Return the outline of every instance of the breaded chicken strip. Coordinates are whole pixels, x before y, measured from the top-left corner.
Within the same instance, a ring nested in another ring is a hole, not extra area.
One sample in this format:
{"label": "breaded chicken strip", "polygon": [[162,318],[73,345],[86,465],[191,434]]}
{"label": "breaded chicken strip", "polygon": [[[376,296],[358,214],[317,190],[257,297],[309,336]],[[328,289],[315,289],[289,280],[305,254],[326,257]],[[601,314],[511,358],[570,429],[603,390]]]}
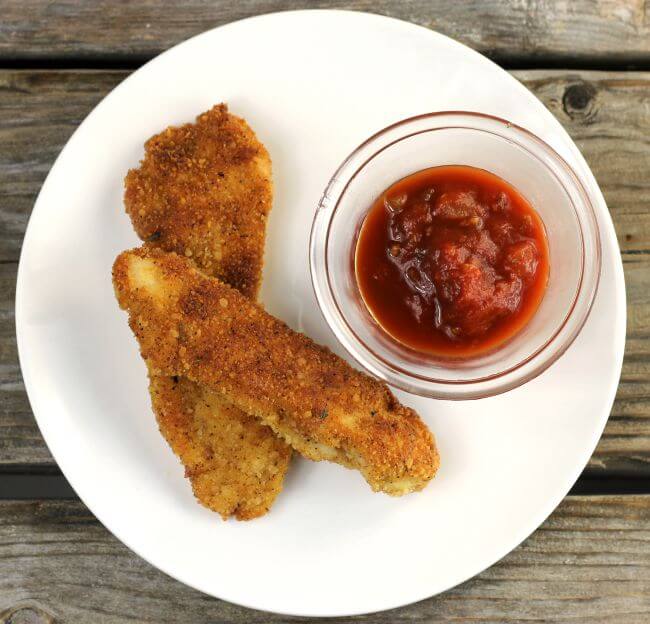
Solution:
{"label": "breaded chicken strip", "polygon": [[250,298],[256,298],[261,281],[265,236],[266,219],[272,204],[271,162],[268,152],[245,121],[229,113],[226,104],[219,104],[197,117],[196,123],[168,128],[145,143],[145,156],[139,168],[130,170],[125,179],[125,206],[138,236],[157,247],[189,257],[207,274],[218,277]]}
{"label": "breaded chicken strip", "polygon": [[357,371],[327,349],[318,345],[302,334],[295,332],[221,281],[207,277],[194,268],[187,259],[158,250],[142,248],[121,253],[113,267],[114,288],[121,307],[128,311],[130,325],[139,341],[142,355],[153,373],[184,376],[216,392],[243,411],[257,417],[306,457],[315,460],[330,460],[360,471],[374,490],[399,495],[422,489],[437,471],[439,459],[432,435],[414,411],[400,404],[385,385]]}
{"label": "breaded chicken strip", "polygon": [[[177,251],[191,258],[201,270],[220,277],[250,297],[255,297],[260,286],[263,258],[266,218],[272,202],[271,162],[267,151],[244,120],[228,113],[226,106],[222,104],[199,116],[196,123],[168,129],[147,141],[145,157],[140,167],[129,172],[125,181],[125,205],[137,233],[150,246]],[[280,490],[291,456],[290,447],[260,422],[229,404],[217,395],[185,379],[175,380],[150,374],[150,391],[152,404],[161,432],[184,466],[196,497],[203,505],[227,518],[232,515],[241,520],[254,518],[267,512]]]}
{"label": "breaded chicken strip", "polygon": [[190,478],[195,497],[207,507],[219,512],[224,518],[233,515],[240,520],[248,520],[265,514],[280,491],[291,453],[290,448],[276,437],[265,425],[228,403],[218,394],[183,377],[150,376],[150,392],[161,431],[168,442],[185,466],[186,476]]}

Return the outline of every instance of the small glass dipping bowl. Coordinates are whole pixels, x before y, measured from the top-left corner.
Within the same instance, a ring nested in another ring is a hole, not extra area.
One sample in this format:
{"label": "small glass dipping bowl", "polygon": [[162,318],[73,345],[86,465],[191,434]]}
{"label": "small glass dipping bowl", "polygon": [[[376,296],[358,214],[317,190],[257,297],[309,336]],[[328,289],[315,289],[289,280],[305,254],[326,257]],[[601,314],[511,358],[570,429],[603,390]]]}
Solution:
{"label": "small glass dipping bowl", "polygon": [[[352,357],[368,371],[392,385],[416,394],[441,399],[472,399],[490,396],[515,388],[540,374],[562,355],[578,335],[588,316],[596,293],[601,267],[601,248],[597,222],[589,194],[571,167],[549,146],[527,130],[498,118],[469,112],[441,112],[418,116],[393,124],[368,139],[347,158],[332,177],[320,201],[312,227],[310,243],[310,264],[312,281],[320,308],[333,332]],[[365,306],[355,279],[354,256],[361,224],[374,201],[389,185],[422,169],[444,165],[466,165],[490,171],[513,185],[533,205],[545,224],[549,247],[550,271],[546,293],[534,317],[514,336],[495,350],[470,358],[456,359],[427,355],[400,344],[379,326]]]}

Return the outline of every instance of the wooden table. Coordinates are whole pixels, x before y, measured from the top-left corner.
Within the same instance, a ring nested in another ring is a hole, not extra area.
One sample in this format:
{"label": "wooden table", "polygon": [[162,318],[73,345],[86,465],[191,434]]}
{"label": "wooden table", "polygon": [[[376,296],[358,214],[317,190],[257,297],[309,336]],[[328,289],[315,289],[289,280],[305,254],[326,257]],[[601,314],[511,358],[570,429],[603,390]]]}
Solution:
{"label": "wooden table", "polygon": [[590,164],[605,195],[616,226],[625,269],[629,313],[627,350],[619,391],[604,436],[573,492],[533,536],[491,569],[443,595],[388,613],[342,619],[346,622],[650,622],[650,71],[650,25],[650,10],[642,0],[528,0],[524,1],[360,0],[353,1],[249,0],[241,2],[186,0],[177,7],[159,0],[73,2],[62,0],[2,0],[0,16],[0,623],[88,622],[223,623],[299,622],[305,619],[269,615],[215,600],[185,587],[149,566],[111,536],[72,493],[46,448],[33,419],[20,374],[14,331],[14,301],[16,270],[25,227],[37,193],[55,157],[83,117],[111,89],[144,61],[193,34],[250,15],[294,8],[336,7],[366,10],[401,18],[446,33],[498,61],[538,96],[569,131]]}

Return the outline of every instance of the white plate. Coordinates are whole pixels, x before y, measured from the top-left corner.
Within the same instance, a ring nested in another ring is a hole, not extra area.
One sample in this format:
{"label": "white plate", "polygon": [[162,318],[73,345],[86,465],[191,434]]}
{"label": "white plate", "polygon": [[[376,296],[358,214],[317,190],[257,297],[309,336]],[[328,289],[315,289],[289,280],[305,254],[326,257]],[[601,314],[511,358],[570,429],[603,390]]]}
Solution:
{"label": "white plate", "polygon": [[[276,612],[326,616],[382,610],[425,598],[462,582],[501,558],[535,529],[563,498],[588,460],[608,418],[620,372],[625,332],[624,282],[616,239],[606,205],[584,160],[554,117],[519,83],[485,58],[452,40],[411,24],[367,14],[319,11],[267,15],[215,29],[175,47],[136,72],[101,102],[74,134],[53,167],[33,211],[21,256],[16,306],[17,330],[23,375],[36,418],[50,450],[79,496],[108,529],[146,560],[186,584],[229,601]],[[537,133],[559,151],[588,181],[599,200],[597,211],[603,235],[604,267],[599,294],[588,324],[569,352],[544,375],[516,391],[484,401],[452,404],[400,394],[401,400],[417,409],[437,436],[443,460],[439,474],[423,493],[396,499],[371,493],[359,475],[332,464],[295,460],[282,493],[268,516],[250,523],[226,522],[195,503],[180,465],[159,434],[149,406],[144,364],[111,289],[110,272],[115,254],[138,243],[122,205],[123,176],[142,157],[144,140],[169,124],[183,123],[222,99],[251,123],[273,158],[276,197],[268,232],[263,301],[271,312],[341,353],[318,311],[308,275],[308,231],[319,196],[334,168],[359,142],[387,124],[415,114],[444,109],[476,110],[507,118]]]}

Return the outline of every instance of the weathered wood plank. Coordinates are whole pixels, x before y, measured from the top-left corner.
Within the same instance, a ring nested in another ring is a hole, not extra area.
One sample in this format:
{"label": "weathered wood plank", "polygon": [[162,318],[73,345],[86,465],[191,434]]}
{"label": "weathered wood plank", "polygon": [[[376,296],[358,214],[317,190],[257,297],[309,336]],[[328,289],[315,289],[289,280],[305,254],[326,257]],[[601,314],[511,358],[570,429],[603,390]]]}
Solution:
{"label": "weathered wood plank", "polygon": [[52,466],[54,462],[36,425],[24,387],[18,363],[14,324],[14,304],[17,263],[0,263],[0,469],[12,466]]}
{"label": "weathered wood plank", "polygon": [[[442,595],[396,610],[368,616],[337,619],[338,622],[408,623],[461,622],[574,622],[640,624],[650,620],[650,496],[620,497],[568,497],[536,533],[503,560],[474,579]],[[69,501],[22,502],[2,501],[0,505],[0,623],[37,622],[112,624],[134,622],[164,624],[213,621],[222,624],[300,622],[324,621],[273,615],[254,611],[209,598],[172,580],[145,563],[109,534],[81,503]]]}
{"label": "weathered wood plank", "polygon": [[[629,311],[627,355],[617,399],[604,436],[590,464],[590,470],[650,475],[650,208],[650,113],[650,73],[523,71],[514,74],[538,95],[572,134],[588,160],[605,194],[615,222],[622,249],[627,282]],[[14,334],[13,299],[14,276],[25,225],[37,192],[52,162],[70,134],[95,103],[128,73],[118,71],[0,71],[0,204],[0,387],[0,467],[49,467],[52,460],[40,437],[30,411],[18,369]]]}
{"label": "weathered wood plank", "polygon": [[186,0],[180,8],[160,0],[139,0],[126,3],[97,0],[78,2],[71,0],[4,0],[0,28],[0,59],[42,60],[51,63],[53,59],[86,62],[93,59],[109,62],[142,61],[195,34],[246,17],[278,11],[312,8],[332,8],[368,11],[402,19],[449,35],[501,62],[532,63],[544,61],[557,63],[598,62],[609,67],[614,63],[646,63],[650,58],[650,29],[644,0],[533,0],[504,2],[500,0],[412,0],[405,2],[390,0],[245,0],[238,2],[223,0]]}
{"label": "weathered wood plank", "polygon": [[78,125],[107,92],[127,76],[126,72],[54,72],[0,71],[0,184],[0,262],[18,259],[26,224],[36,196],[53,162],[67,140]]}

